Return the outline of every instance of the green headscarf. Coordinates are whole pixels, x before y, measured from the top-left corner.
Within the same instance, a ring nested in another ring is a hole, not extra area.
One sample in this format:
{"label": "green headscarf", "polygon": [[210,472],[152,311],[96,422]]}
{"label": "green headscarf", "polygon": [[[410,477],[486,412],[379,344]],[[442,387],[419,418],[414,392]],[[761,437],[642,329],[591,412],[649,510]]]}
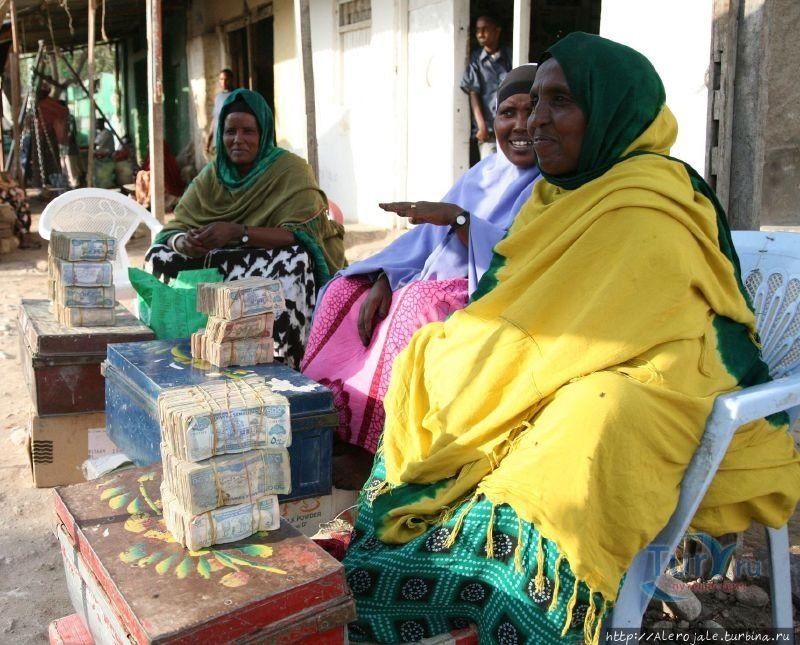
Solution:
{"label": "green headscarf", "polygon": [[[274,119],[271,111],[263,97],[259,94],[246,89],[239,88],[231,92],[224,102],[218,118],[218,125],[216,133],[216,148],[218,152],[215,162],[216,170],[219,178],[228,189],[232,191],[250,187],[276,159],[286,151],[274,145]],[[260,132],[259,148],[253,166],[243,178],[228,156],[223,142],[225,117],[230,113],[230,108],[233,103],[241,100],[245,101],[254,114],[259,126]]]}
{"label": "green headscarf", "polygon": [[550,47],[543,56],[541,63],[551,57],[559,63],[575,100],[585,115],[587,126],[576,171],[570,175],[554,177],[543,171],[542,175],[551,183],[566,189],[574,189],[601,175],[622,158],[622,153],[649,125],[656,117],[665,101],[665,91],[659,75],[646,57],[632,48],[595,35],[582,32],[573,32]]}
{"label": "green headscarf", "polygon": [[[559,63],[575,100],[584,113],[587,124],[576,171],[570,175],[554,176],[542,171],[543,175],[548,182],[568,190],[575,189],[603,174],[616,163],[639,154],[651,154],[646,151],[635,151],[623,156],[624,151],[656,118],[666,100],[665,90],[660,77],[650,61],[641,53],[627,46],[596,35],[574,31],[550,47],[542,57],[542,62],[552,57]],[[684,165],[689,175],[694,190],[706,196],[713,203],[717,216],[720,247],[734,265],[738,277],[740,268],[739,261],[734,249],[726,215],[716,195],[700,174],[684,161],[668,157]],[[750,302],[746,290],[740,285],[741,291]]]}

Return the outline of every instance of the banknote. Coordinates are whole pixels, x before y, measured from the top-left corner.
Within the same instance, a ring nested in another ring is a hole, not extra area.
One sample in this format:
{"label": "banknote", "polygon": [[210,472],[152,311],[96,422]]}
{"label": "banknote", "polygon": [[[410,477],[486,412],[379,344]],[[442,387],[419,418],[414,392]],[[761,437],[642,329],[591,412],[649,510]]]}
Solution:
{"label": "banknote", "polygon": [[59,323],[66,326],[75,327],[89,327],[114,326],[115,322],[115,308],[67,307],[54,303],[54,312]]}
{"label": "banknote", "polygon": [[277,530],[280,526],[280,513],[277,496],[271,495],[256,502],[218,508],[199,514],[191,514],[185,510],[167,485],[162,482],[161,491],[164,518],[168,530],[177,541],[191,550],[197,550],[216,544],[222,544],[244,539],[258,531]]}
{"label": "banknote", "polygon": [[246,338],[265,337],[272,337],[274,321],[274,313],[267,312],[233,320],[229,320],[215,316],[209,316],[205,329],[205,334],[209,341],[216,343]]}
{"label": "banknote", "polygon": [[210,316],[214,316],[228,320],[233,320],[248,316],[271,312],[278,313],[286,307],[281,286],[277,280],[261,277],[250,277],[229,282],[217,283],[200,283],[197,290],[197,310]]}
{"label": "banknote", "polygon": [[253,450],[242,453],[217,456],[198,462],[190,462],[178,459],[171,454],[167,445],[162,443],[161,448],[164,480],[185,510],[191,514],[198,514],[219,507],[253,502],[274,494],[285,494],[291,491],[290,458],[286,448],[276,448]]}
{"label": "banknote", "polygon": [[290,405],[286,397],[271,390],[260,376],[250,375],[240,379],[220,379],[185,387],[165,388],[157,398],[162,440],[168,447],[169,452],[179,459],[196,462],[221,454],[238,453],[261,448],[284,448],[291,445]]}
{"label": "banknote", "polygon": [[232,365],[247,366],[272,362],[274,355],[274,343],[272,337],[245,338],[219,343],[211,342],[206,333],[202,340],[202,358],[212,364],[219,367],[227,367]]}
{"label": "banknote", "polygon": [[73,261],[85,260],[90,261],[114,260],[116,252],[116,238],[100,233],[51,231],[49,245],[49,254],[57,258]]}
{"label": "banknote", "polygon": [[59,282],[65,286],[113,286],[113,263],[106,261],[91,262],[87,261],[71,261],[49,256],[48,261],[48,273],[50,278]]}
{"label": "banknote", "polygon": [[113,286],[103,286],[95,287],[63,285],[56,281],[55,288],[56,302],[63,307],[102,308],[113,308],[115,305],[115,291]]}

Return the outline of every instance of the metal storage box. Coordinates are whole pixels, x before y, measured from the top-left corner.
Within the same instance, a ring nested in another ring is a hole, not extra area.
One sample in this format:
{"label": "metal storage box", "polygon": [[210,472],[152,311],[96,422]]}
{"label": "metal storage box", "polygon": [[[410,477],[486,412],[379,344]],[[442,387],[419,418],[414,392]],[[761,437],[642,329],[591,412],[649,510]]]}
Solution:
{"label": "metal storage box", "polygon": [[235,378],[254,373],[265,378],[275,390],[289,398],[292,429],[292,442],[290,449],[292,492],[279,497],[281,501],[328,494],[331,490],[331,454],[334,429],[338,422],[338,414],[334,408],[332,392],[283,364],[274,363],[243,367],[219,368],[202,361],[192,359],[188,340],[166,340],[110,345],[104,366],[106,381],[106,424],[109,437],[136,465],[143,466],[160,462],[160,427],[157,408],[157,397],[164,388],[193,385],[217,378]]}
{"label": "metal storage box", "polygon": [[54,495],[60,543],[71,601],[97,643],[181,644],[206,643],[310,643],[328,644],[343,643],[346,624],[355,619],[355,607],[346,584],[343,565],[284,521],[279,529],[237,542],[190,552],[170,538],[160,512],[161,469],[159,465],[118,471],[101,479],[57,489]]}
{"label": "metal storage box", "polygon": [[103,411],[105,407],[105,390],[100,365],[106,356],[106,348],[109,343],[153,340],[154,333],[119,304],[116,310],[117,324],[112,327],[67,327],[60,324],[49,310],[50,301],[23,299],[19,307],[18,320],[21,362],[36,414],[45,415]]}

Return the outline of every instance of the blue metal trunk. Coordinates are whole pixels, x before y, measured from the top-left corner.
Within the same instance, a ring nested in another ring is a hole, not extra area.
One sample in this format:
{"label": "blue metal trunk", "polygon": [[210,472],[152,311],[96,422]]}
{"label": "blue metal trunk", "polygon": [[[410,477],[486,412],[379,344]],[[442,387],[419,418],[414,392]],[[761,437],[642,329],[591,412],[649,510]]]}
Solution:
{"label": "blue metal trunk", "polygon": [[258,374],[271,384],[273,390],[286,396],[289,400],[292,426],[292,442],[290,449],[292,492],[280,496],[281,502],[331,493],[331,455],[333,431],[338,422],[338,414],[333,405],[333,397],[329,390],[283,364],[274,363],[245,367],[218,368],[206,362],[191,358],[188,340],[166,340],[137,343],[109,344],[105,363],[106,419],[108,436],[138,467],[160,462],[160,428],[157,406],[158,394],[167,388],[188,386],[219,378],[237,378],[249,374]]}

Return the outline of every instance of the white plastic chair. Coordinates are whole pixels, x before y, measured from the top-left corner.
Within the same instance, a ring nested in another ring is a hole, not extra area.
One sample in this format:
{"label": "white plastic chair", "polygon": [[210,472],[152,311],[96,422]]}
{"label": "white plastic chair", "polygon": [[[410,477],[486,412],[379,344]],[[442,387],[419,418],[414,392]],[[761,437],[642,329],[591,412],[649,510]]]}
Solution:
{"label": "white plastic chair", "polygon": [[117,241],[118,249],[113,265],[115,293],[118,300],[132,299],[136,295],[128,277],[129,260],[126,248],[128,242],[140,223],[144,223],[151,230],[151,241],[162,228],[162,224],[147,210],[131,198],[111,190],[96,188],[83,188],[66,192],[51,201],[42,212],[39,223],[39,233],[42,238],[49,240],[52,229],[67,232],[98,232],[113,236]]}
{"label": "white plastic chair", "polygon": [[[800,401],[800,312],[800,234],[782,232],[734,231],[734,245],[740,258],[743,282],[753,301],[762,348],[762,356],[775,380],[720,396],[716,399],[703,436],[682,480],[678,504],[668,523],[650,544],[636,556],[628,572],[611,615],[604,625],[605,629],[639,629],[651,596],[650,592],[683,537],[721,462],[736,429],[753,420],[787,409],[792,419],[796,418]],[[785,525],[777,529],[765,527],[769,552],[772,619],[774,628],[793,630],[788,529]]]}

